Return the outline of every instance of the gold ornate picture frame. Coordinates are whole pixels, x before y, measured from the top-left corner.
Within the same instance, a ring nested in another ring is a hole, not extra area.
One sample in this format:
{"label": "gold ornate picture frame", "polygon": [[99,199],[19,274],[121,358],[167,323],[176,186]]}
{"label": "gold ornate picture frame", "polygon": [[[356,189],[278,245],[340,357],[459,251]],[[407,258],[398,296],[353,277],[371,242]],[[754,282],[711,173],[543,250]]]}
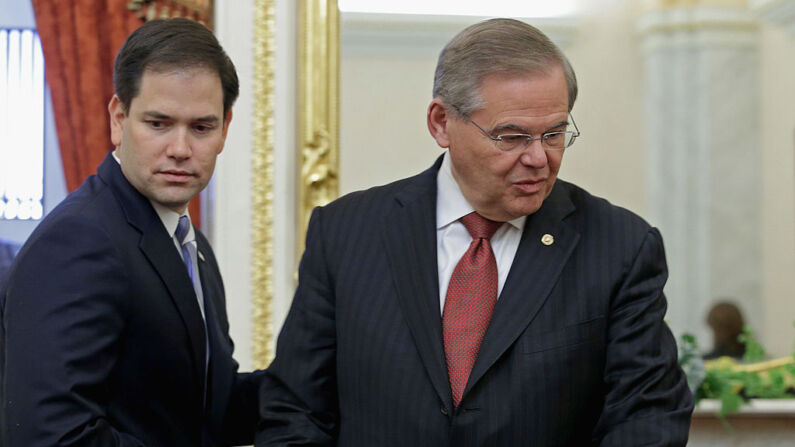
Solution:
{"label": "gold ornate picture frame", "polygon": [[337,0],[301,0],[299,4],[299,85],[298,99],[299,117],[299,156],[298,221],[297,248],[299,256],[303,252],[304,234],[312,211],[315,207],[324,205],[335,199],[339,193],[339,40],[339,16]]}

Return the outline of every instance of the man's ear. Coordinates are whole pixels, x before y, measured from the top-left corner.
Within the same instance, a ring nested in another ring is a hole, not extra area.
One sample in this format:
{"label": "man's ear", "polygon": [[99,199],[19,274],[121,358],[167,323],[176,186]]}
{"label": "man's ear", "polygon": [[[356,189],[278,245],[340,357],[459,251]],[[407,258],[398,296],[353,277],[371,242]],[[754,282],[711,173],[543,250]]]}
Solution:
{"label": "man's ear", "polygon": [[427,118],[427,122],[428,128],[432,136],[440,147],[444,148],[448,148],[450,144],[450,139],[448,133],[448,126],[452,117],[448,112],[440,98],[434,98],[428,107]]}
{"label": "man's ear", "polygon": [[123,132],[122,123],[127,116],[122,103],[116,94],[114,94],[108,105],[108,109],[110,120],[110,132],[112,144],[117,148],[121,145]]}

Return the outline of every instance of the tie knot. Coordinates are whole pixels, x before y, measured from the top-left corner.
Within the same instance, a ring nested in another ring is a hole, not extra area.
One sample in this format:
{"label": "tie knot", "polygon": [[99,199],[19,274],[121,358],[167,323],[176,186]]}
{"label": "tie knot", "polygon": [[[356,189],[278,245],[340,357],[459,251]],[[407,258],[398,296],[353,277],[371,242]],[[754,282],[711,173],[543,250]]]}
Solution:
{"label": "tie knot", "polygon": [[461,221],[467,229],[473,239],[490,239],[498,229],[502,226],[503,222],[493,221],[482,216],[476,212],[472,212],[466,215],[461,218]]}
{"label": "tie knot", "polygon": [[190,224],[190,220],[187,216],[183,215],[184,216],[180,216],[177,228],[175,232],[175,236],[180,244],[183,244],[184,240],[188,233]]}

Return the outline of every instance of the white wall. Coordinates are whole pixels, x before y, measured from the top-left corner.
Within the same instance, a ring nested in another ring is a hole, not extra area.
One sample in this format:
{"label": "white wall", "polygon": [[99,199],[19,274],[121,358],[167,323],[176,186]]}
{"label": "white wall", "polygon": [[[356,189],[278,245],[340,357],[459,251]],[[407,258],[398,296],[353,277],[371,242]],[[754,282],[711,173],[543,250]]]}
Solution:
{"label": "white wall", "polygon": [[763,309],[765,317],[765,326],[762,331],[764,344],[772,354],[783,356],[794,352],[795,330],[795,56],[795,33],[787,33],[782,26],[765,24],[761,29],[760,50],[761,127],[762,201],[760,205],[762,215],[763,289]]}

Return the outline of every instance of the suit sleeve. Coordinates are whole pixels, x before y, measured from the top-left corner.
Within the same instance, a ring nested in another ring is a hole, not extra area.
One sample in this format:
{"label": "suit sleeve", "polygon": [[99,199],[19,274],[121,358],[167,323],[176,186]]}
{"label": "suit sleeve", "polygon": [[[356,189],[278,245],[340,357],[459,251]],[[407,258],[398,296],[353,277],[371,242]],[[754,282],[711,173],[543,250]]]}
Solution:
{"label": "suit sleeve", "polygon": [[249,445],[253,443],[253,437],[258,421],[258,394],[264,371],[259,370],[248,373],[236,373],[235,383],[229,399],[228,406],[223,418],[222,425],[221,445],[230,446]]}
{"label": "suit sleeve", "polygon": [[252,445],[258,419],[258,392],[264,371],[256,371],[248,373],[239,373],[239,363],[234,359],[234,342],[230,335],[230,328],[226,306],[226,295],[220,270],[212,248],[204,235],[196,228],[196,238],[199,252],[204,256],[199,263],[199,267],[204,295],[208,307],[205,308],[206,318],[212,318],[216,324],[210,321],[210,334],[218,334],[210,336],[211,350],[211,373],[209,415],[209,422],[213,446],[226,446]]}
{"label": "suit sleeve", "polygon": [[646,445],[651,446],[686,446],[693,405],[693,400],[684,375],[677,362],[677,347],[671,332],[663,320],[667,306],[663,290],[667,275],[664,251],[660,234],[656,229],[649,229],[612,302],[607,336],[608,340],[605,370],[605,379],[607,390],[603,411],[594,434],[602,446]]}
{"label": "suit sleeve", "polygon": [[42,230],[21,254],[13,278],[9,281],[4,312],[5,342],[5,359],[3,407],[6,433],[3,445],[10,447],[51,446],[143,446],[140,441],[111,427],[106,416],[108,378],[117,358],[117,343],[123,330],[125,314],[123,299],[129,286],[120,258],[111,240],[99,225],[80,218],[68,218],[55,222],[57,227]]}
{"label": "suit sleeve", "polygon": [[313,212],[307,231],[306,247],[299,270],[299,284],[290,310],[279,337],[275,359],[267,371],[260,389],[260,421],[256,438],[256,446],[335,446],[338,420],[338,404],[335,365],[336,349],[335,306],[333,287],[328,270],[322,232],[322,207]]}

